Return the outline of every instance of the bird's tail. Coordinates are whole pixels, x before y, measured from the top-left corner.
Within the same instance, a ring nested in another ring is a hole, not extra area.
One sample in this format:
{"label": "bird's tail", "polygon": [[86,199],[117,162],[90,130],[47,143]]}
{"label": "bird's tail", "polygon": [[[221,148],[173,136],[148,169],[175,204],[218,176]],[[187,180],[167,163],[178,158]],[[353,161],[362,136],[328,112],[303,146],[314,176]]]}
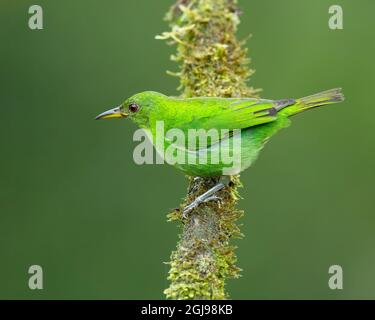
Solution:
{"label": "bird's tail", "polygon": [[296,103],[285,110],[288,116],[294,115],[307,110],[325,105],[337,103],[344,101],[344,96],[341,88],[336,88],[305,97],[296,100]]}

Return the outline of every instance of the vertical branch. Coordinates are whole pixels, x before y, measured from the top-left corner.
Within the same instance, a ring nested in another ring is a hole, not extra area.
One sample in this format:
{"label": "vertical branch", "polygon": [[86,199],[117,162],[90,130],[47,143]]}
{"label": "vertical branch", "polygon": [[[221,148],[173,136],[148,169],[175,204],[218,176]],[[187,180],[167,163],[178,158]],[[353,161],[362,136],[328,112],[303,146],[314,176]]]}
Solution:
{"label": "vertical branch", "polygon": [[[247,51],[237,39],[235,35],[239,21],[239,11],[236,5],[236,0],[179,0],[170,10],[166,17],[170,23],[171,31],[163,33],[158,39],[164,39],[177,46],[177,53],[170,58],[180,64],[179,72],[170,74],[179,77],[183,97],[204,96],[237,97],[246,97],[255,96],[258,91],[248,86],[246,82],[253,72],[248,66],[250,61],[247,57]],[[229,243],[230,237],[240,237],[241,233],[235,221],[244,213],[234,207],[239,197],[237,189],[241,184],[238,176],[234,176],[231,184],[219,193],[220,203],[211,202],[200,206],[189,214],[188,218],[182,219],[181,212],[177,210],[169,214],[169,219],[183,221],[183,229],[176,249],[171,256],[169,276],[170,284],[169,288],[165,290],[166,297],[173,299],[226,299],[225,282],[227,278],[234,278],[239,276],[239,269],[236,265],[235,247]],[[218,178],[189,178],[188,194],[181,207],[185,206],[217,183]]]}

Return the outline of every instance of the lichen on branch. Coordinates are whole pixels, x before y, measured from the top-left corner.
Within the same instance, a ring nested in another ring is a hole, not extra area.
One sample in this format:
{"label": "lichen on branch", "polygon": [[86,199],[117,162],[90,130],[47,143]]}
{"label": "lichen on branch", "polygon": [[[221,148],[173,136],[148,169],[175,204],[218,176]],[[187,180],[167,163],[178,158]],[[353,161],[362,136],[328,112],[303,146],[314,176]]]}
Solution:
{"label": "lichen on branch", "polygon": [[[237,97],[255,97],[258,91],[246,84],[253,71],[249,67],[250,60],[247,56],[247,49],[243,48],[244,41],[239,41],[236,36],[240,13],[235,0],[179,0],[171,8],[166,17],[172,30],[156,37],[177,46],[177,52],[170,58],[180,64],[178,72],[168,72],[180,79],[180,89],[183,97],[204,96]],[[167,298],[174,299],[227,299],[228,295],[225,289],[226,279],[239,277],[239,269],[236,265],[235,247],[230,244],[230,237],[240,237],[241,234],[236,222],[244,213],[235,207],[239,197],[237,189],[241,184],[238,176],[233,176],[229,186],[219,192],[220,202],[209,202],[201,205],[184,220],[179,209],[168,214],[169,220],[177,220],[183,223],[182,232],[176,249],[171,256],[169,276],[170,286],[164,292]],[[181,207],[181,209],[217,183],[219,178],[189,178],[188,194]]]}

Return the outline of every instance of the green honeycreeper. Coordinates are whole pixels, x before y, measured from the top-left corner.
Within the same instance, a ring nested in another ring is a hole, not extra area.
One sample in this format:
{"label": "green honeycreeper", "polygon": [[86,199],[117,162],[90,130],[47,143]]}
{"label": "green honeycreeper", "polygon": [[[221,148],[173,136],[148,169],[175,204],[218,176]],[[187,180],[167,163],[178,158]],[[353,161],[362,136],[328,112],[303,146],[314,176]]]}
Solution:
{"label": "green honeycreeper", "polygon": [[[162,121],[166,131],[177,128],[187,136],[190,129],[210,131],[212,129],[226,133],[209,139],[205,145],[192,146],[185,142],[181,143],[164,136],[164,150],[171,146],[186,153],[186,156],[193,154],[197,160],[193,162],[185,161],[172,164],[190,176],[204,177],[223,176],[222,180],[214,187],[199,197],[190,205],[184,209],[184,215],[203,202],[217,199],[214,194],[221,189],[225,187],[228,180],[224,177],[238,173],[249,167],[255,160],[269,138],[281,129],[289,126],[291,116],[316,107],[337,103],[345,100],[340,88],[336,88],[299,99],[289,99],[273,100],[249,98],[230,98],[208,97],[182,98],[170,97],[156,92],[148,91],[136,94],[126,100],[120,106],[102,113],[95,118],[98,119],[123,118],[127,117],[134,121],[138,126],[151,132],[154,146],[157,134],[157,123]],[[229,165],[220,160],[212,162],[212,153],[218,149],[229,152],[233,151],[234,139],[239,134],[240,136],[240,162],[231,170],[227,170]],[[233,134],[237,129],[241,129],[238,134]],[[199,161],[204,155],[206,161]]]}

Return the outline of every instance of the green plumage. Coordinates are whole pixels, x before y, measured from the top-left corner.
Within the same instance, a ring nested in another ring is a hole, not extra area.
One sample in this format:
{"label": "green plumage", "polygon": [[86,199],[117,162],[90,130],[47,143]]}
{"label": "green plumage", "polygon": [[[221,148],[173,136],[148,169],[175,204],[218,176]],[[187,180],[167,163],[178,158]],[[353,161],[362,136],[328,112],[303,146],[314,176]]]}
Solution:
{"label": "green plumage", "polygon": [[[220,130],[227,129],[223,135],[210,137],[206,146],[196,146],[169,138],[164,136],[163,149],[173,148],[185,154],[185,163],[174,163],[175,166],[189,175],[196,176],[223,176],[223,169],[233,166],[221,161],[213,164],[212,155],[219,147],[222,152],[232,152],[233,139],[239,135],[233,134],[233,130],[241,129],[241,161],[229,172],[224,174],[236,174],[249,167],[255,160],[266,142],[279,130],[286,127],[290,124],[289,117],[311,108],[341,102],[344,98],[340,89],[333,89],[300,99],[271,100],[248,98],[225,98],[205,97],[185,99],[166,96],[155,92],[145,92],[137,94],[126,100],[121,106],[122,112],[128,113],[130,118],[141,128],[150,130],[155,142],[157,122],[164,121],[165,132],[171,129],[179,129],[188,137],[189,129]],[[196,163],[187,163],[188,156],[197,159]],[[207,159],[206,163],[201,163],[200,159]],[[139,108],[136,110],[130,107],[135,105]],[[166,156],[166,162],[171,163],[170,159]],[[163,152],[159,146],[159,152]],[[172,153],[171,158],[176,154]]]}

